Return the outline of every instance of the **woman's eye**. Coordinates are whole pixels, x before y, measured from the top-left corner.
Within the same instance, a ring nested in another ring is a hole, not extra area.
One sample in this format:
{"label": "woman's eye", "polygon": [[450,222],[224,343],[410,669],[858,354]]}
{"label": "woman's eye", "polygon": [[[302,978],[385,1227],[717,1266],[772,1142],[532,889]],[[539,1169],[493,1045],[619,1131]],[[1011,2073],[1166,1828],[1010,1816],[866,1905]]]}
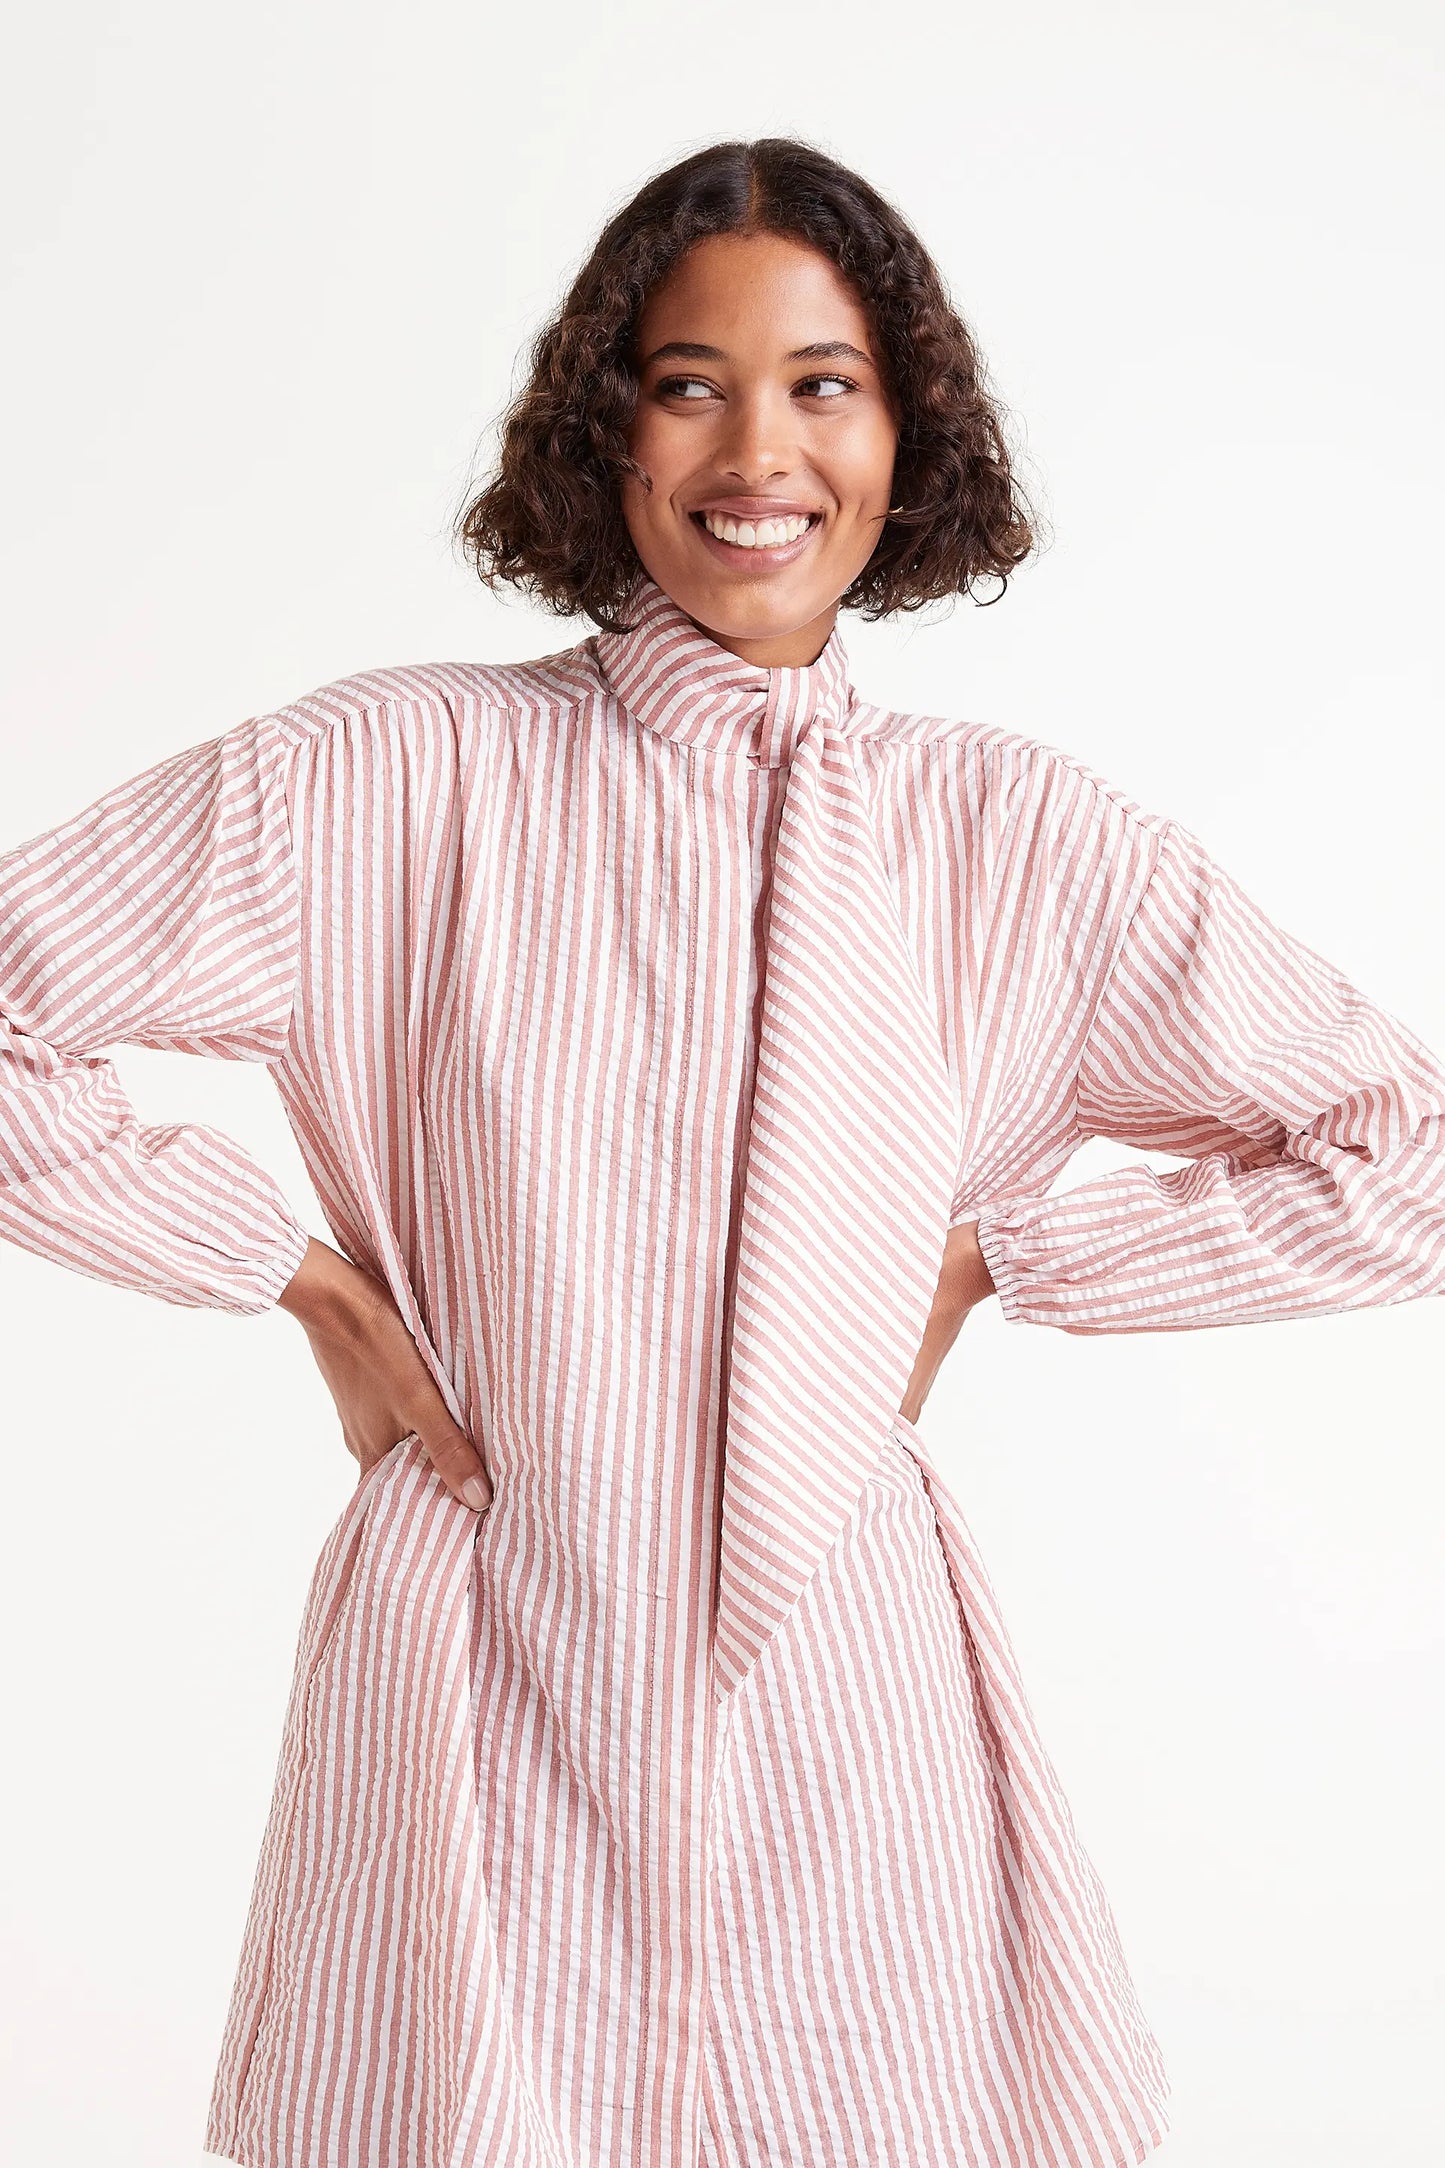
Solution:
{"label": "woman's eye", "polygon": [[[705,379],[674,376],[659,380],[655,388],[656,397],[696,402],[717,396],[716,388]],[[800,381],[795,387],[796,392],[811,397],[834,399],[859,389],[854,381],[842,375],[816,375]]]}

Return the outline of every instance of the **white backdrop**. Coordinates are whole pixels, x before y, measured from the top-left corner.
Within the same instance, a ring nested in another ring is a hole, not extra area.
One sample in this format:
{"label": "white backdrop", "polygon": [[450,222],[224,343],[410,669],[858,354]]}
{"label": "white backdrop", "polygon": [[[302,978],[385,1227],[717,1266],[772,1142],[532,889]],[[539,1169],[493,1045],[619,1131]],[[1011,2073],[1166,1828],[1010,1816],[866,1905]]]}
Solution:
{"label": "white backdrop", "polygon": [[[797,132],[865,171],[922,229],[984,349],[1056,539],[996,608],[844,632],[859,689],[894,705],[998,722],[1068,746],[1151,807],[1181,817],[1269,910],[1439,1049],[1445,1047],[1440,676],[1440,16],[1420,0],[999,7],[601,6],[517,10],[256,0],[244,10],[81,0],[12,29],[4,121],[6,519],[0,849],[47,827],[148,763],[354,669],[419,660],[513,659],[566,646],[592,628],[486,598],[447,540],[449,521],[530,338],[611,209],[656,167],[717,136]],[[1050,1747],[1107,1890],[1175,2088],[1169,2168],[1408,2168],[1437,2146],[1442,1933],[1441,1308],[1426,1302],[1320,1320],[1183,1334],[1079,1338],[975,1314],[947,1360],[921,1420],[989,1562]],[[181,1311],[0,1249],[0,1339],[9,1435],[4,1482],[3,2109],[7,2155],[57,2168],[200,2168],[203,2114],[270,1785],[306,1579],[355,1475],[295,1321]],[[264,1069],[122,1049],[119,1072],[146,1117],[210,1120],[243,1139],[326,1232]],[[1135,1155],[1091,1143],[1060,1187]]]}

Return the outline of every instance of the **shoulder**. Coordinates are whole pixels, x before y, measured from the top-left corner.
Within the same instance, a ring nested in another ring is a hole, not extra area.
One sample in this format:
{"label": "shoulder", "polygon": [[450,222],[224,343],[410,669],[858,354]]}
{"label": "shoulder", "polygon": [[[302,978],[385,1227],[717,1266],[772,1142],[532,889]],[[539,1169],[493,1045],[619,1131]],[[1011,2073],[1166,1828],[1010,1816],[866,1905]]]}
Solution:
{"label": "shoulder", "polygon": [[1017,833],[1055,829],[1076,833],[1091,826],[1108,830],[1133,842],[1150,858],[1176,823],[1142,803],[1126,786],[1059,742],[993,722],[891,712],[861,702],[857,710],[866,735],[918,749],[924,771],[931,771],[951,801]]}
{"label": "shoulder", "polygon": [[586,701],[596,691],[597,677],[588,641],[552,654],[513,663],[431,661],[373,667],[337,677],[293,699],[256,722],[280,744],[296,752],[341,741],[425,742],[429,738],[455,741],[463,730],[475,730],[491,718],[539,719],[562,714]]}

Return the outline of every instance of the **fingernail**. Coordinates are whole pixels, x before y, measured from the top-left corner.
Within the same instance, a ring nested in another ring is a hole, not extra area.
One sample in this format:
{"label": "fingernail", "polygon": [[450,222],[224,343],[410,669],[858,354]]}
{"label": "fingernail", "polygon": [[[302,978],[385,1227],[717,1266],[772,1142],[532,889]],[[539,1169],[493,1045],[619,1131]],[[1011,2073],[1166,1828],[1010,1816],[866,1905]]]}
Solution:
{"label": "fingernail", "polygon": [[486,1512],[490,1504],[490,1498],[479,1478],[474,1477],[466,1480],[462,1487],[462,1495],[466,1502],[478,1513]]}

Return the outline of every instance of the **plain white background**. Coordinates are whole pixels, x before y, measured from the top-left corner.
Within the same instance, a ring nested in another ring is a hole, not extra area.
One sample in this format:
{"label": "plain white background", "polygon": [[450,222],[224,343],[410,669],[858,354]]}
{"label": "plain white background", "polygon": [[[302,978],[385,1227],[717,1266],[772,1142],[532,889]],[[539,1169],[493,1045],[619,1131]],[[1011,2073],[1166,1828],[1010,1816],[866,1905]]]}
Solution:
{"label": "plain white background", "polygon": [[[1054,543],[995,608],[877,627],[843,621],[859,689],[899,706],[991,720],[1068,746],[1151,806],[1185,820],[1264,905],[1437,1048],[1445,1048],[1438,603],[1442,490],[1439,16],[1407,1],[997,7],[464,8],[257,3],[232,11],[139,3],[30,11],[12,37],[3,122],[6,490],[2,849],[49,826],[150,762],[356,668],[429,659],[512,659],[566,647],[592,628],[486,598],[448,541],[449,522],[533,335],[609,212],[658,166],[718,136],[796,132],[861,169],[914,219],[981,342]],[[1007,1324],[993,1303],[967,1322],[921,1419],[994,1575],[1045,1735],[1107,1889],[1174,2084],[1173,2168],[1413,2168],[1438,2146],[1441,1997],[1441,1308],[1425,1303],[1276,1326],[1090,1339]],[[199,2168],[204,2109],[271,1782],[301,1605],[314,1558],[355,1477],[296,1323],[182,1311],[1,1249],[4,1404],[4,2126],[8,2155],[58,2168]],[[326,1232],[264,1069],[121,1049],[120,1075],[146,1118],[210,1120],[242,1138]],[[1091,1144],[1061,1186],[1130,1155]]]}

